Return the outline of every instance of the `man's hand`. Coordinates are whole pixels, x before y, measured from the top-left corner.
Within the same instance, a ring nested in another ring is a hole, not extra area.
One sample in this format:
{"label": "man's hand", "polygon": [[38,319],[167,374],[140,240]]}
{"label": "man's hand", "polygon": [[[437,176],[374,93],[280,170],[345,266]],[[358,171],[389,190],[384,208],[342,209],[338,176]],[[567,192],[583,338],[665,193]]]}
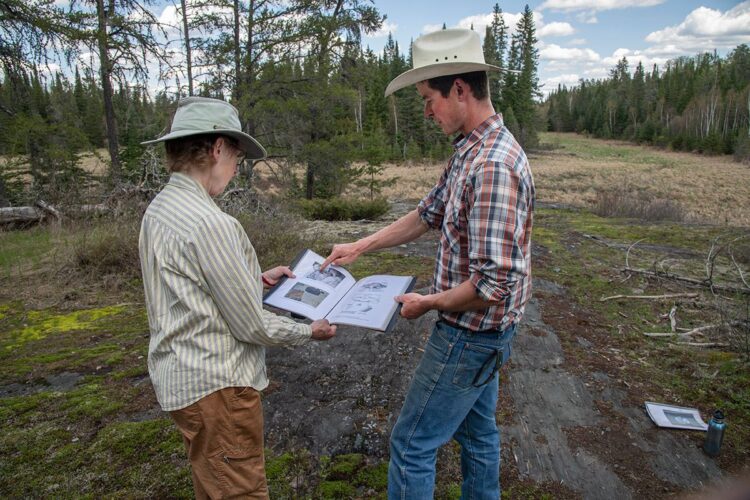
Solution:
{"label": "man's hand", "polygon": [[417,293],[408,293],[406,294],[395,297],[395,300],[403,305],[400,313],[402,317],[409,319],[415,319],[432,309],[432,301],[429,296],[422,295]]}
{"label": "man's hand", "polygon": [[357,242],[352,243],[342,244],[335,244],[330,254],[321,265],[319,269],[324,270],[329,264],[340,265],[349,264],[358,258],[361,253],[362,253]]}
{"label": "man's hand", "polygon": [[268,270],[262,274],[262,278],[265,285],[271,287],[277,284],[280,279],[284,276],[294,278],[295,276],[289,267],[285,266],[278,266],[269,270]]}
{"label": "man's hand", "polygon": [[323,319],[311,322],[312,334],[312,339],[320,341],[330,340],[329,339],[335,336],[337,327],[329,324],[328,320]]}

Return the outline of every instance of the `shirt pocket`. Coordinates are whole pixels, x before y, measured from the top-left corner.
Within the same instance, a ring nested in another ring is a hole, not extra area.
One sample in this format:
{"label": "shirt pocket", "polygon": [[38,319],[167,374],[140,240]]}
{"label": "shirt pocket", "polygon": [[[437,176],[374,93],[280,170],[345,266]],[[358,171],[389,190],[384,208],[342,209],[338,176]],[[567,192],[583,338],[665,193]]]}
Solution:
{"label": "shirt pocket", "polygon": [[463,220],[461,212],[462,205],[461,194],[456,193],[451,195],[446,206],[443,224],[443,234],[451,251],[455,253],[459,252],[461,241],[461,235],[466,232],[466,222]]}

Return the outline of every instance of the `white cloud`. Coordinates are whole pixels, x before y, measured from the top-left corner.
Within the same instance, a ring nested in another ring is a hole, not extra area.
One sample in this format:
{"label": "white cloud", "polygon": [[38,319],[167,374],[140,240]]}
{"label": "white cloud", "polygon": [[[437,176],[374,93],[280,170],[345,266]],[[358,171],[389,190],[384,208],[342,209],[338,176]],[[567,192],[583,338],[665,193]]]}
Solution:
{"label": "white cloud", "polygon": [[568,45],[585,45],[587,42],[587,40],[583,38],[575,38],[577,39],[570,40],[568,43]]}
{"label": "white cloud", "polygon": [[565,22],[551,22],[553,23],[545,24],[537,30],[537,34],[540,38],[544,37],[555,36],[569,36],[575,33],[577,31],[569,23]]}
{"label": "white cloud", "polygon": [[[487,26],[492,22],[493,13],[481,14],[469,16],[460,20],[454,25],[445,24],[449,28],[463,28],[468,29],[472,27],[483,37]],[[502,17],[508,29],[509,34],[515,31],[515,27],[521,17],[521,13],[514,14],[503,12]],[[430,33],[442,29],[442,24],[430,24],[422,26],[422,34]],[[537,28],[542,17],[541,13],[534,13],[534,18]]]}
{"label": "white cloud", "polygon": [[365,35],[366,38],[376,38],[385,37],[391,34],[395,34],[399,25],[390,22],[386,20],[383,23],[380,29],[372,33]]}
{"label": "white cloud", "polygon": [[467,17],[460,20],[457,27],[467,29],[471,28],[473,25],[473,29],[483,35],[487,26],[492,23],[492,14],[481,14]]}
{"label": "white cloud", "polygon": [[171,27],[176,27],[180,26],[181,20],[180,16],[175,5],[167,5],[158,17],[158,22],[167,25]]}
{"label": "white cloud", "polygon": [[644,39],[656,45],[653,49],[671,53],[679,46],[681,50],[676,53],[688,54],[709,49],[731,48],[742,43],[750,43],[750,1],[745,1],[724,12],[706,7],[699,7],[688,14],[683,22],[676,26],[671,26],[651,33]]}
{"label": "white cloud", "polygon": [[600,55],[591,49],[585,48],[564,48],[554,44],[550,44],[541,49],[539,53],[541,60],[550,61],[568,61],[591,62],[596,62],[600,60]]}
{"label": "white cloud", "polygon": [[600,66],[589,68],[584,71],[584,79],[602,79],[608,77],[610,68],[607,68]]}
{"label": "white cloud", "polygon": [[667,0],[546,0],[539,8],[539,10],[547,9],[565,11],[602,11],[635,7],[651,7],[665,2]]}
{"label": "white cloud", "polygon": [[546,79],[541,82],[541,87],[542,93],[547,95],[557,89],[558,85],[563,85],[569,87],[577,86],[581,78],[578,74],[572,73],[567,74],[560,74]]}
{"label": "white cloud", "polygon": [[576,19],[580,22],[584,24],[598,24],[598,19],[596,16],[596,11],[583,11],[576,14]]}
{"label": "white cloud", "polygon": [[640,61],[646,71],[650,71],[654,64],[662,66],[672,57],[666,57],[653,54],[649,48],[643,51],[637,50],[632,50],[624,48],[619,48],[610,56],[602,59],[603,67],[608,70],[612,69],[623,57],[627,58],[629,71],[632,73]]}

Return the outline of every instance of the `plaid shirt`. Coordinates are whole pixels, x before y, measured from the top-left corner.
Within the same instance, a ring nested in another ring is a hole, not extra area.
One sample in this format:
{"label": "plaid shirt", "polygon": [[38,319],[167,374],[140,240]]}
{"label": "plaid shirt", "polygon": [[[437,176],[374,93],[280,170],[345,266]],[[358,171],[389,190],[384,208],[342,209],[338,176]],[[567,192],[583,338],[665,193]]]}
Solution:
{"label": "plaid shirt", "polygon": [[419,204],[418,211],[422,219],[429,227],[442,229],[431,293],[437,293],[454,288],[469,279],[475,287],[478,295],[486,300],[500,301],[498,305],[479,310],[456,312],[439,311],[441,319],[452,325],[476,331],[504,328],[520,320],[531,293],[530,241],[535,193],[532,175],[526,155],[504,124],[499,113],[486,120],[467,136],[459,136],[454,142],[455,152],[437,184]]}

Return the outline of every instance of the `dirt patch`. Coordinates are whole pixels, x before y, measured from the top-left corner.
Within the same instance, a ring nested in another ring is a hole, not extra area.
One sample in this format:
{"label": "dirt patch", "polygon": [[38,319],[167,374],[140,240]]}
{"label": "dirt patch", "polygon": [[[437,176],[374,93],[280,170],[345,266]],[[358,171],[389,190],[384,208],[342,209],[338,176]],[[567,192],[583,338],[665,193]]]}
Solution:
{"label": "dirt patch", "polygon": [[576,449],[584,449],[609,465],[622,482],[628,486],[635,498],[652,498],[680,492],[682,488],[663,480],[659,479],[651,467],[650,458],[644,450],[637,446],[631,433],[623,430],[629,427],[626,418],[614,410],[611,402],[595,401],[595,405],[606,423],[605,427],[595,426],[578,426],[564,429],[569,442]]}

